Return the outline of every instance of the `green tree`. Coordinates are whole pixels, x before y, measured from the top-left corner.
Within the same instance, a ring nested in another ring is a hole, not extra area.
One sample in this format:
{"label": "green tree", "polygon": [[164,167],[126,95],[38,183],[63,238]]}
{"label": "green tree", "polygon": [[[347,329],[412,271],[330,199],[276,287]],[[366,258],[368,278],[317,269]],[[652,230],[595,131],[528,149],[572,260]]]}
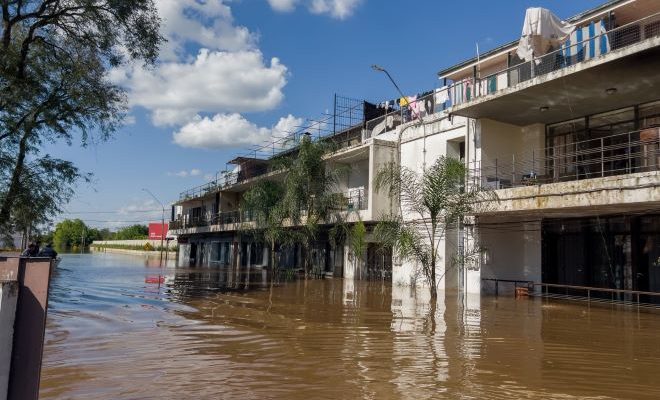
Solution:
{"label": "green tree", "polygon": [[148,227],[145,225],[136,224],[119,229],[114,235],[114,240],[129,240],[148,239]]}
{"label": "green tree", "polygon": [[[392,163],[385,165],[378,171],[375,182],[376,190],[387,190],[391,198],[398,199],[399,213],[386,216],[377,225],[373,234],[381,244],[392,247],[395,254],[401,259],[417,263],[429,286],[433,305],[437,297],[438,285],[444,274],[437,276],[436,270],[438,261],[439,245],[447,230],[452,227],[458,227],[466,217],[488,206],[495,198],[493,192],[483,190],[476,186],[465,186],[465,180],[468,171],[462,161],[448,157],[440,157],[431,167],[425,170],[421,174],[402,166]],[[479,250],[476,246],[472,249],[466,249],[462,257],[464,258],[470,253],[478,254]]]}
{"label": "green tree", "polygon": [[302,245],[305,257],[304,262],[305,275],[309,273],[312,243],[317,239],[322,224],[332,223],[335,214],[343,200],[343,196],[335,192],[339,178],[345,172],[342,168],[328,167],[323,157],[335,148],[330,142],[320,141],[312,141],[308,135],[302,135],[295,157],[290,157],[282,159],[282,165],[286,170],[283,186],[282,209],[284,214],[293,226],[300,227],[291,232],[295,240]]}
{"label": "green tree", "polygon": [[46,144],[62,140],[70,145],[76,135],[80,137],[81,145],[85,145],[92,140],[106,140],[122,122],[126,104],[126,97],[123,89],[111,83],[107,78],[109,69],[137,60],[151,63],[155,61],[162,38],[159,34],[159,20],[153,0],[66,0],[16,1],[2,0],[1,4],[2,26],[0,44],[0,107],[0,156],[6,158],[0,165],[5,171],[0,174],[2,187],[6,187],[0,200],[0,226],[6,227],[10,222],[12,212],[21,192],[21,179],[30,160],[42,158],[39,154]]}
{"label": "green tree", "polygon": [[56,225],[53,235],[53,242],[56,247],[64,249],[68,248],[81,246],[84,240],[86,246],[93,241],[98,239],[98,231],[90,228],[80,219],[66,219]]}
{"label": "green tree", "polygon": [[269,246],[270,254],[270,263],[271,273],[275,273],[277,269],[275,257],[276,244],[286,241],[288,231],[284,225],[286,214],[283,205],[282,198],[284,191],[282,187],[279,183],[271,181],[260,181],[243,195],[241,206],[241,213],[251,215],[250,221],[244,222],[241,227],[241,231],[250,234],[254,240],[264,243]]}
{"label": "green tree", "polygon": [[[16,195],[16,200],[11,217],[11,224],[15,232],[20,233],[29,239],[38,234],[39,229],[50,222],[55,215],[62,211],[61,205],[69,200],[73,194],[73,186],[78,180],[88,178],[79,172],[77,168],[70,162],[51,158],[46,156],[29,162],[23,171],[19,181],[19,189]],[[5,195],[5,191],[0,188],[0,200]]]}

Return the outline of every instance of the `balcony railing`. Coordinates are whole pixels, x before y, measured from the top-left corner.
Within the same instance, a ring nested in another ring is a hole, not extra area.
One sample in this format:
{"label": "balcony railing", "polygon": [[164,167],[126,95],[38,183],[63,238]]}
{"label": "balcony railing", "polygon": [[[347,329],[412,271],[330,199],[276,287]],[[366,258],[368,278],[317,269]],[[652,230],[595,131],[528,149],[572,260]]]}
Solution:
{"label": "balcony railing", "polygon": [[488,163],[476,162],[469,163],[470,177],[473,183],[492,189],[499,189],[548,183],[572,181],[634,173],[660,170],[660,127],[639,130],[581,141],[576,141],[565,144],[532,151],[504,158],[496,158]]}
{"label": "balcony railing", "polygon": [[191,228],[208,226],[213,225],[223,225],[234,224],[244,222],[249,222],[253,220],[251,213],[246,211],[227,211],[218,213],[192,217],[190,216],[181,216],[174,221],[169,222],[169,226],[170,230]]}
{"label": "balcony railing", "polygon": [[485,77],[477,78],[470,77],[453,83],[446,88],[441,89],[447,91],[446,95],[449,99],[448,106],[456,106],[516,85],[536,77],[573,65],[596,58],[612,51],[627,47],[651,38],[660,36],[660,13],[658,13],[598,34],[584,40],[573,43],[567,42],[558,49],[543,55],[536,57],[531,60],[505,69]]}
{"label": "balcony railing", "polygon": [[360,189],[356,190],[352,190],[346,193],[342,193],[344,198],[341,210],[350,211],[364,210],[368,209],[368,196],[364,189]]}

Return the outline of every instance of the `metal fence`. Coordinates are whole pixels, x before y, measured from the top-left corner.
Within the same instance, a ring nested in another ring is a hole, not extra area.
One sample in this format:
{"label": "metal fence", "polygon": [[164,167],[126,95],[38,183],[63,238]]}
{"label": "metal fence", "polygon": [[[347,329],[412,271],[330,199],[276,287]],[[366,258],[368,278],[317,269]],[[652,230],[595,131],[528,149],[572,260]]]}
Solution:
{"label": "metal fence", "polygon": [[485,163],[479,161],[469,163],[470,175],[474,183],[478,182],[484,187],[497,189],[546,183],[569,181],[649,171],[660,170],[660,126],[592,139],[573,142],[538,150],[533,150],[517,155],[495,159]]}
{"label": "metal fence", "polygon": [[627,47],[651,38],[660,36],[660,12],[610,30],[598,27],[601,32],[586,39],[572,43],[568,41],[558,49],[519,64],[481,78],[467,78],[453,83],[446,88],[452,106],[460,105],[479,97],[485,96],[526,81],[576,64],[596,58],[611,51]]}
{"label": "metal fence", "polygon": [[364,210],[368,209],[368,195],[363,188],[356,190],[352,190],[346,193],[341,193],[344,197],[344,203],[342,209],[347,211]]}

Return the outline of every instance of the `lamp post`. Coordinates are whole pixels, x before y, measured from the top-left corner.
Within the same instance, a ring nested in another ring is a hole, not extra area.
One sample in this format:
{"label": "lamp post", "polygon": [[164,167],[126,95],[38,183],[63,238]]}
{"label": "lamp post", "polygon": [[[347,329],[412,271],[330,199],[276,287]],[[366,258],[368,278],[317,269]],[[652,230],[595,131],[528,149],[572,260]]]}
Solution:
{"label": "lamp post", "polygon": [[164,226],[164,222],[165,208],[163,204],[152,192],[145,188],[141,189],[150,195],[150,196],[160,204],[162,208],[161,229],[160,251],[160,263],[162,267],[163,249],[163,237],[165,233]]}
{"label": "lamp post", "polygon": [[386,69],[378,65],[375,64],[370,67],[376,71],[380,72],[384,72],[395,87],[402,98],[406,97],[392,77]]}

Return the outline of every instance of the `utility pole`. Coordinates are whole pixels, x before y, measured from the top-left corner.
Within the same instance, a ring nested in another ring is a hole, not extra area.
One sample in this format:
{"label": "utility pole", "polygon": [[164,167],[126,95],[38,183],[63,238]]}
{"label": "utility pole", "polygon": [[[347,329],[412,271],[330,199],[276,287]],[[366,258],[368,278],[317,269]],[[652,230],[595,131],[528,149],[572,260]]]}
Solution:
{"label": "utility pole", "polygon": [[161,205],[162,209],[161,228],[160,249],[160,265],[162,268],[163,254],[163,241],[165,233],[164,224],[164,222],[165,208],[163,204],[152,192],[145,188],[141,189],[146,192],[150,195]]}

